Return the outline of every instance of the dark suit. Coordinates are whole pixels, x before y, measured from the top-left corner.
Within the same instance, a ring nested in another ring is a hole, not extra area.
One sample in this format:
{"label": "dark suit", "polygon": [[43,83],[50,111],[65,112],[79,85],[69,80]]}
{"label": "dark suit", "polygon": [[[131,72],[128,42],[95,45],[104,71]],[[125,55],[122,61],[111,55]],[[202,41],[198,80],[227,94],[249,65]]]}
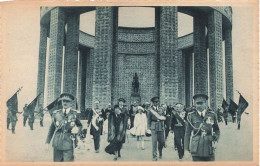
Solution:
{"label": "dark suit", "polygon": [[[218,125],[217,120],[217,116],[213,111],[207,110],[205,116],[202,118],[197,111],[192,112],[188,114],[187,121],[187,125],[185,133],[184,146],[184,150],[189,150],[193,158],[193,161],[214,161],[215,159],[214,150],[212,146],[213,141],[218,141],[220,134],[219,126]],[[213,121],[213,125],[205,123],[208,118],[211,118]],[[191,136],[191,132],[193,132],[193,134],[192,139]],[[213,131],[214,133],[211,132]]]}
{"label": "dark suit", "polygon": [[79,128],[78,135],[81,131],[82,127],[82,125],[80,121],[77,116],[77,112],[76,111],[71,109],[70,112],[65,115],[64,114],[62,109],[58,110],[55,110],[52,115],[52,120],[53,120],[51,125],[49,131],[46,141],[49,144],[54,134],[53,142],[52,140],[52,145],[54,149],[54,154],[53,159],[55,162],[68,161],[74,161],[73,143],[72,139],[73,135],[71,131],[75,125]]}
{"label": "dark suit", "polygon": [[[152,137],[153,155],[153,159],[157,159],[157,143],[158,141],[158,145],[159,155],[162,156],[162,150],[165,144],[164,135],[164,121],[162,121],[160,120],[149,111],[148,114],[147,119],[148,117],[148,129],[150,129],[152,133]],[[150,107],[150,109],[152,109],[157,112],[161,115],[163,114],[159,112],[158,111],[158,110],[153,107]]]}
{"label": "dark suit", "polygon": [[[173,113],[171,119],[172,117],[171,123],[171,127],[174,132],[174,142],[176,147],[178,151],[179,159],[182,159],[184,154],[184,144],[185,128],[185,118],[182,119],[182,121],[178,120],[176,116],[177,116],[178,113],[179,118],[180,117],[180,113],[175,112],[177,113]],[[184,114],[184,111],[183,112]]]}
{"label": "dark suit", "polygon": [[26,124],[26,122],[29,116],[29,112],[26,106],[25,108],[24,106],[23,111],[24,109],[23,118],[24,116],[23,121],[23,126],[27,125]]}
{"label": "dark suit", "polygon": [[[103,123],[106,118],[106,116],[104,111],[103,109],[99,111],[101,112],[99,113],[96,110],[96,114],[97,112],[99,115],[97,116],[99,116],[95,122],[95,124],[98,128],[97,130],[92,123],[91,124],[93,118],[95,117],[93,116],[96,116],[95,112],[93,110],[90,111],[88,120],[88,124],[89,126],[91,122],[90,134],[93,135],[94,143],[95,150],[99,150],[100,146],[100,135],[102,135],[103,129]],[[99,118],[103,118],[104,119],[100,121],[98,120]]]}

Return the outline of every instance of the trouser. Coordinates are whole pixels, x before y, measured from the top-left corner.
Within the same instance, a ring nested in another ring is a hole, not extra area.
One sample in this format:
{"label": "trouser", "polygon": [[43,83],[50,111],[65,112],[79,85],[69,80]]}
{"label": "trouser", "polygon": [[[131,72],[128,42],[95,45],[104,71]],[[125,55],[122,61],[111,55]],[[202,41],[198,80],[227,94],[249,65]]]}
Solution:
{"label": "trouser", "polygon": [[226,125],[228,125],[227,119],[225,118],[224,120]]}
{"label": "trouser", "polygon": [[164,131],[159,131],[151,130],[152,134],[152,145],[153,149],[152,154],[153,154],[153,158],[157,158],[157,143],[158,141],[158,145],[159,155],[162,156],[162,150],[164,146],[165,142],[164,137]]}
{"label": "trouser", "polygon": [[165,129],[165,140],[166,140],[168,136],[170,131],[169,126],[166,126]]}
{"label": "trouser", "polygon": [[196,156],[192,156],[193,161],[215,161],[215,156],[202,157]]}
{"label": "trouser", "polygon": [[26,122],[28,118],[28,116],[24,116],[23,122],[23,126],[27,125],[26,124]]}
{"label": "trouser", "polygon": [[43,127],[43,119],[41,119],[40,122],[40,126]]}
{"label": "trouser", "polygon": [[7,129],[9,129],[10,123],[11,122],[10,118],[7,118]]}
{"label": "trouser", "polygon": [[54,148],[53,155],[53,161],[56,162],[63,162],[63,161],[65,162],[74,161],[74,154],[73,149],[69,150],[58,150]]}
{"label": "trouser", "polygon": [[29,124],[31,130],[33,130],[33,122],[29,122],[28,124]]}
{"label": "trouser", "polygon": [[93,135],[94,142],[94,146],[95,150],[98,150],[100,147],[100,132],[94,132]]}
{"label": "trouser", "polygon": [[181,126],[176,126],[174,129],[174,134],[176,146],[178,151],[179,159],[182,159],[184,155],[184,141],[185,131],[185,127]]}

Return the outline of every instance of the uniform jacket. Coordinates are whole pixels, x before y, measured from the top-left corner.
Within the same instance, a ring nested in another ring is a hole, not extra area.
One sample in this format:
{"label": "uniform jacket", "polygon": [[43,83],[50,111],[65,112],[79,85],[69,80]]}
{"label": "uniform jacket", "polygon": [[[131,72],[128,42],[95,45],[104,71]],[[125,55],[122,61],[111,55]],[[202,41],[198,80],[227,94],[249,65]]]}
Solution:
{"label": "uniform jacket", "polygon": [[[185,129],[186,125],[184,125],[177,119],[176,115],[175,116],[172,112],[171,119],[171,129],[174,130],[175,126],[183,126]],[[183,118],[183,122],[186,123],[187,113],[183,110],[182,114],[183,113],[185,112],[185,117]],[[176,114],[178,114],[180,117],[180,113],[176,112]]]}
{"label": "uniform jacket", "polygon": [[[214,152],[212,146],[212,141],[218,141],[220,134],[219,126],[218,125],[217,121],[217,117],[215,113],[213,111],[207,110],[203,119],[202,118],[197,111],[190,112],[187,117],[187,122],[185,134],[184,144],[184,148],[185,150],[189,150],[192,156],[207,157],[214,155]],[[211,118],[213,124],[207,124],[207,122],[206,122],[208,118]],[[212,130],[215,134],[213,136]]]}
{"label": "uniform jacket", "polygon": [[53,142],[52,140],[52,146],[57,150],[69,150],[73,149],[73,142],[71,138],[72,134],[71,131],[75,125],[76,126],[79,128],[78,135],[81,131],[82,127],[82,125],[79,119],[78,118],[77,111],[72,109],[70,111],[66,116],[63,114],[63,110],[61,109],[59,110],[55,110],[52,115],[52,123],[50,127],[48,135],[46,141],[46,143],[50,143],[51,140],[54,134]]}
{"label": "uniform jacket", "polygon": [[8,107],[7,114],[7,118],[9,118],[11,122],[16,122],[18,120],[17,117],[16,112],[11,111]]}
{"label": "uniform jacket", "polygon": [[[149,111],[147,117],[148,125],[148,129],[154,130],[157,131],[164,131],[164,121],[159,120],[156,116],[151,113],[151,111]],[[154,108],[154,107],[150,107],[149,110],[153,109],[153,110],[159,113],[159,115],[163,115],[163,113],[162,112],[158,112],[159,111]]]}
{"label": "uniform jacket", "polygon": [[[103,118],[103,120],[101,121],[97,121],[96,124],[99,128],[98,127],[98,131],[97,131],[93,125],[91,123],[90,134],[92,135],[95,133],[93,132],[99,132],[102,136],[103,130],[103,123],[106,118],[106,115],[104,110],[102,109],[100,113],[99,118]],[[92,109],[89,114],[88,119],[88,126],[92,121],[93,115],[95,114],[93,110],[94,109]]]}
{"label": "uniform jacket", "polygon": [[23,108],[24,112],[23,115],[24,117],[28,117],[29,116],[29,112],[27,108],[25,107]]}

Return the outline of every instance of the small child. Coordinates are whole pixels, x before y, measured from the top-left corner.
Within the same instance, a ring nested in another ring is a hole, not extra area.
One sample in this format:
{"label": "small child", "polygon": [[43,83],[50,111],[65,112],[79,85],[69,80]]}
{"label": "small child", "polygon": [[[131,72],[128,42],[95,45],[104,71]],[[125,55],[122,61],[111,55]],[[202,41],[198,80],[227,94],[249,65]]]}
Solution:
{"label": "small child", "polygon": [[135,132],[137,139],[137,146],[138,150],[140,146],[140,141],[142,144],[142,150],[144,150],[144,139],[145,133],[147,129],[147,118],[145,112],[144,114],[144,109],[140,106],[138,106],[138,111],[136,115],[135,114],[134,123],[134,127],[136,130],[136,134]]}

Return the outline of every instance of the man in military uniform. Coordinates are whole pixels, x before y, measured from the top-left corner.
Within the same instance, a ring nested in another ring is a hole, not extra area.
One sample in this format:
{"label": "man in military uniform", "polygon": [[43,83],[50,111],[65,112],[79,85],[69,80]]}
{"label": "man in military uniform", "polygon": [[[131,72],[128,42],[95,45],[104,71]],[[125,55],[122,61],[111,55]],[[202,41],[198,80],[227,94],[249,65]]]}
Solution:
{"label": "man in military uniform", "polygon": [[99,104],[101,103],[97,100],[96,102],[95,100],[95,106],[90,112],[88,120],[88,129],[90,125],[91,122],[90,133],[92,136],[93,134],[94,144],[95,152],[98,153],[99,153],[100,143],[100,135],[102,135],[103,131],[103,123],[106,118],[105,112],[102,108],[101,110]]}
{"label": "man in military uniform", "polygon": [[[215,157],[214,150],[216,146],[216,142],[218,141],[220,134],[219,126],[218,125],[217,120],[217,116],[214,111],[209,110],[206,104],[206,102],[208,98],[208,96],[204,94],[198,94],[193,97],[195,104],[195,111],[189,113],[187,117],[187,122],[188,122],[186,127],[184,143],[185,155],[187,155],[185,158],[187,157],[189,153],[191,154],[193,161],[215,161]],[[193,133],[192,137],[191,133]]]}
{"label": "man in military uniform", "polygon": [[9,131],[9,126],[11,122],[12,126],[12,134],[15,134],[15,128],[18,118],[17,120],[17,115],[15,114],[20,113],[22,112],[19,112],[16,110],[9,109],[13,107],[12,106],[8,106],[7,115],[7,128]]}
{"label": "man in military uniform", "polygon": [[33,126],[35,118],[34,113],[34,112],[32,109],[29,113],[28,123],[30,127],[31,130],[33,130]]}
{"label": "man in military uniform", "polygon": [[26,126],[26,122],[29,116],[29,112],[27,108],[28,107],[28,103],[27,105],[26,103],[23,109],[24,113],[23,114],[24,119],[23,117],[23,126],[25,127]]}
{"label": "man in military uniform", "polygon": [[184,111],[184,107],[181,103],[177,103],[176,106],[176,111],[174,110],[172,111],[171,128],[172,131],[170,132],[174,132],[174,142],[178,151],[179,160],[181,161],[184,155],[184,145],[185,127],[185,118],[186,112]]}
{"label": "man in military uniform", "polygon": [[74,149],[76,146],[76,135],[81,133],[82,125],[78,117],[78,113],[75,109],[74,111],[71,107],[73,99],[74,101],[74,96],[70,94],[66,93],[64,93],[60,95],[60,100],[62,104],[62,109],[56,110],[53,112],[52,117],[52,121],[46,141],[47,146],[47,150],[49,149],[49,145],[52,138],[54,134],[54,137],[52,142],[53,150],[53,161],[57,162],[68,161],[74,161]]}
{"label": "man in military uniform", "polygon": [[152,107],[150,107],[147,118],[148,118],[148,129],[150,129],[152,134],[152,138],[153,156],[153,161],[157,161],[157,141],[158,143],[159,157],[161,160],[162,156],[162,150],[165,145],[164,134],[164,122],[166,119],[162,108],[160,107],[159,106],[159,97],[154,97],[151,99],[152,105],[153,103]]}
{"label": "man in military uniform", "polygon": [[39,106],[39,110],[40,122],[40,126],[43,127],[44,111],[44,110],[41,104]]}

